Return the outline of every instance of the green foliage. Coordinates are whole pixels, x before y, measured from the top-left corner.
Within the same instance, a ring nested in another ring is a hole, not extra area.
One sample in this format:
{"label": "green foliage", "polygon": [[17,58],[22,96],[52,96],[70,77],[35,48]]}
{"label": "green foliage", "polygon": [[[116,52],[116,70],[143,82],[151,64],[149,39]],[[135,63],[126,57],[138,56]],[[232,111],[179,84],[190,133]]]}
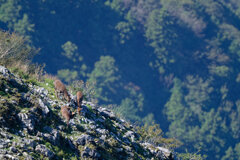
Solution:
{"label": "green foliage", "polygon": [[136,126],[136,130],[139,135],[140,133],[140,140],[152,143],[156,145],[160,145],[165,147],[173,149],[174,148],[179,147],[181,143],[177,140],[173,138],[165,138],[163,137],[163,133],[159,125],[160,124],[152,123],[148,125],[146,124],[142,126]]}
{"label": "green foliage", "polygon": [[174,39],[176,39],[177,35],[171,29],[171,25],[173,25],[173,21],[168,13],[165,9],[158,10],[156,9],[151,12],[148,19],[147,18],[147,22],[145,25],[146,29],[146,33],[145,35],[150,42],[150,45],[155,49],[155,53],[157,57],[157,59],[161,62],[156,62],[157,67],[161,68],[159,70],[160,74],[164,73],[164,69],[162,65],[163,65],[169,62],[167,61],[172,58],[170,57],[172,56],[168,56],[168,48],[171,47],[173,38]]}
{"label": "green foliage", "polygon": [[129,23],[125,22],[120,22],[116,25],[115,29],[119,31],[120,40],[120,44],[121,42],[122,44],[126,42],[125,41],[130,39],[130,35],[129,35],[131,31],[131,25]]}
{"label": "green foliage", "polygon": [[233,135],[233,137],[237,139],[240,138],[240,101],[239,99],[236,103],[236,108],[235,110],[231,112],[230,117],[231,121],[230,125]]}
{"label": "green foliage", "polygon": [[99,61],[95,63],[95,67],[93,71],[89,74],[89,83],[95,83],[96,85],[95,92],[96,90],[96,98],[108,102],[110,101],[109,97],[111,97],[110,93],[115,93],[117,92],[116,89],[117,84],[116,83],[119,79],[120,77],[118,73],[118,69],[115,65],[115,61],[113,57],[109,56],[101,56]]}
{"label": "green foliage", "polygon": [[229,67],[225,66],[213,66],[215,65],[209,67],[209,69],[211,74],[215,74],[221,77],[227,77],[230,70]]}
{"label": "green foliage", "polygon": [[57,74],[60,79],[62,79],[67,82],[70,82],[77,79],[78,73],[77,71],[72,71],[68,69],[61,69],[63,70],[58,70]]}
{"label": "green foliage", "polygon": [[[204,149],[208,146],[210,146],[216,150],[218,150],[225,145],[222,138],[216,135],[216,129],[223,134],[225,134],[224,126],[220,126],[222,120],[220,115],[220,111],[215,111],[213,108],[209,111],[204,111],[206,110],[204,102],[208,100],[208,94],[211,93],[212,89],[208,87],[209,82],[205,81],[205,82],[198,78],[197,79],[189,77],[188,81],[189,82],[185,84],[189,91],[184,99],[183,93],[184,87],[180,80],[176,79],[174,81],[174,86],[171,91],[172,92],[171,97],[167,104],[165,106],[165,112],[168,118],[171,123],[169,127],[169,131],[168,136],[175,137],[181,141],[187,141],[190,146],[190,144],[196,148],[200,147]],[[217,146],[211,145],[214,143],[220,144]],[[193,99],[195,96],[196,100]],[[191,97],[191,99],[188,98]]]}
{"label": "green foliage", "polygon": [[125,119],[133,121],[138,121],[141,119],[139,118],[141,117],[137,116],[138,108],[136,108],[136,106],[134,104],[133,100],[132,100],[128,98],[124,99],[123,99],[119,107],[117,107],[114,109],[116,113],[117,112],[122,117]]}
{"label": "green foliage", "polygon": [[28,59],[32,58],[34,54],[33,50],[29,48],[25,45],[25,41],[24,38],[13,33],[11,34],[7,32],[0,31],[0,60],[1,64],[5,65],[15,63],[18,61],[26,62]]}
{"label": "green foliage", "polygon": [[73,61],[76,61],[76,57],[74,56],[77,56],[78,53],[77,52],[78,48],[77,45],[69,41],[66,42],[66,43],[61,46],[64,51],[62,54],[63,55],[70,59],[73,59]]}
{"label": "green foliage", "polygon": [[225,155],[223,156],[221,160],[239,160],[240,158],[240,143],[236,144],[236,145],[234,149],[231,147],[230,147],[225,151]]}
{"label": "green foliage", "polygon": [[31,24],[29,21],[28,15],[26,14],[24,14],[22,19],[19,19],[17,23],[14,24],[14,30],[16,33],[20,33],[22,35],[26,35],[24,36],[28,39],[30,39],[30,36],[27,36],[29,32],[33,32],[34,30],[34,24]]}
{"label": "green foliage", "polygon": [[178,158],[180,158],[182,160],[205,160],[207,158],[206,155],[202,155],[198,153],[199,151],[196,153],[188,153],[187,149],[186,152],[187,153],[182,153],[178,154]]}
{"label": "green foliage", "polygon": [[19,15],[20,9],[21,11],[21,7],[22,6],[18,5],[18,0],[1,0],[0,3],[1,4],[0,9],[0,21],[5,22],[3,23],[8,23],[9,27],[13,27],[14,23],[18,22],[17,21],[17,19]]}
{"label": "green foliage", "polygon": [[73,91],[74,96],[75,95],[77,91],[82,91],[83,94],[85,99],[89,100],[87,101],[95,102],[97,101],[95,97],[95,85],[89,82],[87,82],[83,83],[85,82],[81,80],[79,81],[78,79],[77,81],[73,81],[70,86],[72,91]]}
{"label": "green foliage", "polygon": [[57,71],[58,77],[69,83],[75,80],[81,76],[84,76],[85,78],[86,74],[87,66],[83,63],[82,62],[80,66],[79,63],[83,61],[83,57],[78,52],[78,46],[70,41],[67,41],[66,43],[61,46],[61,47],[63,51],[61,54],[66,57],[71,61],[71,65],[72,65],[74,69],[70,70],[71,69],[62,69]]}
{"label": "green foliage", "polygon": [[19,3],[21,2],[18,0],[1,0],[0,3],[1,4],[0,9],[0,23],[1,21],[7,25],[10,30],[14,31],[19,34],[26,37],[26,39],[30,40],[30,33],[34,31],[34,24],[31,24],[29,20],[28,15],[26,14],[21,15],[22,6]]}

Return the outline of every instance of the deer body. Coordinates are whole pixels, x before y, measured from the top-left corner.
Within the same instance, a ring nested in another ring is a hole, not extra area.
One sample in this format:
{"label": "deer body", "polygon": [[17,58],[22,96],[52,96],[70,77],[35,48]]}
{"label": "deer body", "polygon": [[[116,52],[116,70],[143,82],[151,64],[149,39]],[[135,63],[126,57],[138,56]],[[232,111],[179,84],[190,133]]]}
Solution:
{"label": "deer body", "polygon": [[56,80],[54,81],[55,91],[57,98],[59,98],[58,94],[61,93],[59,94],[63,94],[65,99],[66,99],[69,103],[71,99],[69,94],[68,93],[66,88],[64,84],[59,80]]}
{"label": "deer body", "polygon": [[61,112],[62,116],[66,119],[67,123],[68,126],[69,124],[70,119],[72,119],[74,117],[75,113],[76,112],[73,113],[71,112],[69,107],[67,106],[62,106],[61,108]]}
{"label": "deer body", "polygon": [[77,106],[78,106],[77,110],[80,115],[81,108],[83,97],[83,95],[81,91],[79,91],[76,93],[77,99]]}

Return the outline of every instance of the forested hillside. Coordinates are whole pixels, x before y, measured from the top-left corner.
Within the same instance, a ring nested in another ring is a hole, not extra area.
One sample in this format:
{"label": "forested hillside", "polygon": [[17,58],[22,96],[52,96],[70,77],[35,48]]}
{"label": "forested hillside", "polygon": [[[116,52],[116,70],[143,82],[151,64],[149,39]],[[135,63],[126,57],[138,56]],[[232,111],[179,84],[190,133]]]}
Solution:
{"label": "forested hillside", "polygon": [[72,83],[76,80],[82,80],[95,86],[95,96],[99,102],[113,109],[123,117],[131,121],[144,124],[150,124],[155,120],[169,137],[175,137],[183,143],[178,151],[198,152],[207,155],[207,159],[240,160],[240,43],[240,1],[236,0],[123,0],[93,0],[89,1],[83,0],[0,0],[0,28],[4,30],[10,30],[26,37],[28,45],[40,50],[34,61],[46,65],[45,70],[49,73],[56,75],[67,83]]}

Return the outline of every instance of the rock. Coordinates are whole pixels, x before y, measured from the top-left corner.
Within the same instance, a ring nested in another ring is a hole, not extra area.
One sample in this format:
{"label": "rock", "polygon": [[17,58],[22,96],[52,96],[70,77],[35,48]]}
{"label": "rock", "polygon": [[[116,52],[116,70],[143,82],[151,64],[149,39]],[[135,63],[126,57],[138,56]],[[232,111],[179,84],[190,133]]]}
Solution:
{"label": "rock", "polygon": [[48,109],[47,105],[44,104],[42,100],[42,99],[39,98],[38,102],[40,107],[41,107],[42,112],[44,117],[46,117],[50,112],[49,107]]}
{"label": "rock", "polygon": [[118,153],[123,151],[123,148],[118,148],[116,147],[115,149]]}
{"label": "rock", "polygon": [[23,138],[22,140],[21,138],[21,141],[19,145],[20,147],[24,149],[28,149],[30,147],[34,149],[35,148],[37,144],[34,140],[30,139]]}
{"label": "rock", "polygon": [[124,135],[123,137],[128,137],[132,140],[130,141],[134,141],[135,136],[133,131],[127,131]]}
{"label": "rock", "polygon": [[32,132],[33,130],[34,132],[35,121],[34,116],[32,114],[22,113],[20,112],[17,116],[20,121],[21,121],[23,128],[27,128],[28,130]]}
{"label": "rock", "polygon": [[10,142],[3,139],[0,139],[0,149],[5,149],[7,147]]}
{"label": "rock", "polygon": [[101,140],[105,141],[107,136],[105,135],[101,135],[100,140]]}
{"label": "rock", "polygon": [[161,147],[155,147],[160,151],[157,152],[157,156],[159,154],[160,156],[160,154],[164,156],[164,157],[169,159],[173,159],[172,156],[173,158],[172,152],[169,150],[165,148]]}
{"label": "rock", "polygon": [[99,117],[100,118],[95,119],[96,122],[104,123],[105,121],[105,120]]}
{"label": "rock", "polygon": [[75,146],[70,139],[67,139],[67,141],[72,150],[76,150],[76,147]]}
{"label": "rock", "polygon": [[48,133],[44,133],[38,132],[37,135],[38,137],[42,137],[43,139],[48,141],[54,145],[58,145],[60,141],[60,135],[58,130],[54,129],[50,128],[52,127],[45,126],[44,129],[46,131],[48,131]]}
{"label": "rock", "polygon": [[53,130],[54,129],[48,126],[45,126],[44,125],[43,130],[49,133],[51,133]]}
{"label": "rock", "polygon": [[14,147],[13,146],[9,148],[10,151],[14,153],[16,153],[18,150]]}
{"label": "rock", "polygon": [[52,159],[54,156],[55,155],[54,152],[53,152],[46,147],[45,145],[39,144],[38,146],[37,144],[35,151],[38,152],[39,152],[50,159]]}
{"label": "rock", "polygon": [[37,87],[36,90],[37,93],[42,97],[44,97],[48,95],[48,90],[46,90],[46,89],[41,87]]}
{"label": "rock", "polygon": [[14,160],[19,160],[19,159],[9,154],[6,154],[4,157],[4,158]]}
{"label": "rock", "polygon": [[24,160],[33,160],[32,156],[29,155],[28,154]]}
{"label": "rock", "polygon": [[104,135],[108,134],[110,132],[108,130],[104,129],[97,128],[96,131],[101,134]]}
{"label": "rock", "polygon": [[95,109],[96,108],[98,107],[94,104],[95,103],[84,101],[82,101],[83,106],[84,105],[88,105]]}
{"label": "rock", "polygon": [[141,143],[142,146],[147,149],[159,159],[162,159],[173,160],[173,156],[172,152],[168,149],[161,147],[157,146],[157,147],[152,144],[145,142],[146,143]]}
{"label": "rock", "polygon": [[64,129],[64,126],[63,125],[59,125],[58,127],[57,125],[57,129],[61,131],[65,130]]}
{"label": "rock", "polygon": [[5,77],[10,75],[11,74],[9,70],[3,66],[0,66],[0,73],[4,75],[2,76],[6,76]]}
{"label": "rock", "polygon": [[89,158],[89,157],[92,158],[96,158],[100,157],[100,154],[95,150],[88,147],[85,147],[83,151],[81,153],[81,157],[82,157],[86,158],[84,157]]}
{"label": "rock", "polygon": [[89,135],[85,134],[82,134],[81,136],[77,138],[76,142],[78,145],[82,145],[82,146],[86,144],[87,143],[93,142],[94,139]]}
{"label": "rock", "polygon": [[27,152],[23,152],[23,156],[26,157],[28,156],[28,153]]}
{"label": "rock", "polygon": [[110,111],[105,108],[99,107],[100,115],[104,116],[105,118],[109,118],[115,120],[116,118],[116,117],[113,112]]}

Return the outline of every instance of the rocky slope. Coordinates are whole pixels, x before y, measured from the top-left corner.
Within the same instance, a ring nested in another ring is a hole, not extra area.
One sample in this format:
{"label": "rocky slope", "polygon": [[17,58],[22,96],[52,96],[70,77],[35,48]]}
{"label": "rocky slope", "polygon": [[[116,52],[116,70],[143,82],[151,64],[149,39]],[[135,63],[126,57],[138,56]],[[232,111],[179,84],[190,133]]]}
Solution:
{"label": "rocky slope", "polygon": [[103,160],[126,159],[173,159],[171,152],[167,149],[145,142],[140,141],[140,136],[135,132],[133,127],[128,123],[114,115],[110,110],[106,109],[87,101],[83,101],[83,108],[80,115],[76,115],[70,122],[68,127],[60,112],[60,106],[65,105],[69,105],[73,111],[76,107],[75,99],[72,95],[72,101],[67,104],[63,101],[55,99],[53,84],[50,82],[39,82],[35,80],[28,80],[22,79],[12,73],[4,67],[0,65],[0,159],[64,159],[99,159]]}

